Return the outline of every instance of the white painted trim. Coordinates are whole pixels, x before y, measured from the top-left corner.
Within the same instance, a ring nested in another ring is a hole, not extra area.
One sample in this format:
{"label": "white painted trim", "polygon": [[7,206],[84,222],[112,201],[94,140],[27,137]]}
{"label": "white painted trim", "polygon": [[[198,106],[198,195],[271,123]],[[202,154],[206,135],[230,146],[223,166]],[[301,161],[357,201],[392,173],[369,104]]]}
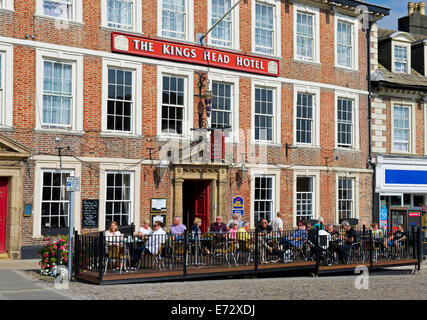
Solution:
{"label": "white painted trim", "polygon": [[[162,137],[167,139],[174,138],[183,139],[192,137],[192,133],[190,129],[193,127],[194,109],[194,75],[193,70],[189,69],[177,68],[161,67],[159,66],[157,70],[157,125],[156,132],[158,137]],[[161,131],[162,107],[162,101],[163,75],[170,75],[178,77],[184,77],[184,87],[186,91],[184,98],[184,118],[182,132],[181,136],[177,134],[163,133]]]}
{"label": "white painted trim", "polygon": [[177,41],[185,41],[194,42],[194,5],[193,1],[189,0],[184,0],[186,9],[185,26],[185,35],[184,39],[178,38],[174,38],[166,36],[162,34],[162,0],[157,0],[157,37],[160,38],[171,39]]}
{"label": "white painted trim", "polygon": [[0,105],[0,127],[13,127],[13,92],[14,87],[13,80],[14,53],[13,46],[9,44],[0,42],[0,54],[2,58],[1,61],[2,65],[1,66],[2,74],[0,75],[2,78],[0,79],[4,90],[0,99],[0,104],[3,100],[3,105]]}
{"label": "white painted trim", "polygon": [[257,168],[257,169],[253,168],[249,170],[250,178],[250,195],[251,199],[250,206],[250,225],[255,229],[254,213],[255,191],[255,177],[259,177],[266,176],[273,178],[273,199],[272,214],[272,218],[276,217],[276,213],[280,210],[280,173],[280,169],[274,168],[276,169],[271,169],[263,168],[265,169]]}
{"label": "white painted trim", "polygon": [[[101,133],[119,135],[142,135],[142,64],[129,62],[125,60],[112,60],[103,58],[102,75],[102,124]],[[107,128],[107,111],[108,89],[108,67],[113,67],[123,69],[128,71],[132,71],[132,77],[133,85],[132,92],[134,97],[133,101],[131,127],[131,132],[129,133],[119,131],[109,130]]]}
{"label": "white painted trim", "polygon": [[[293,144],[304,147],[320,147],[320,110],[321,106],[320,103],[320,88],[316,87],[303,86],[295,85],[294,88],[293,119]],[[297,125],[296,121],[297,113],[297,96],[299,92],[311,94],[315,95],[313,102],[313,118],[312,139],[312,144],[301,143],[297,143],[296,136]]]}
{"label": "white painted trim", "polygon": [[[212,68],[199,65],[192,65],[164,60],[153,59],[128,55],[119,54],[102,51],[59,45],[27,40],[5,37],[0,36],[0,42],[3,42],[17,46],[24,46],[39,49],[46,49],[56,51],[65,51],[71,54],[78,54],[112,59],[116,59],[156,66],[163,67],[180,68],[196,71],[212,72]],[[265,76],[227,70],[215,69],[216,70],[222,70],[220,72],[228,75],[254,79],[254,80],[269,81],[273,80],[286,84],[309,86],[317,86],[323,89],[335,90],[339,90],[357,94],[368,95],[368,91],[328,84],[319,82],[298,80],[290,78]]]}
{"label": "white painted trim", "polygon": [[[399,100],[391,99],[391,118],[390,122],[391,126],[391,137],[390,146],[391,152],[389,153],[396,154],[405,154],[409,155],[416,154],[416,102],[412,102]],[[409,126],[410,133],[409,142],[409,152],[398,151],[394,150],[394,107],[396,106],[407,107],[411,108],[409,113],[410,117]]]}
{"label": "white painted trim", "polygon": [[[83,7],[82,0],[73,0],[72,3],[72,19],[64,19],[67,21],[71,21],[79,23],[83,23],[83,18],[82,20],[83,12]],[[57,20],[65,20],[63,19],[52,16],[45,15],[43,12],[43,0],[36,0],[36,10],[35,15],[38,16],[49,18]]]}
{"label": "white painted trim", "polygon": [[355,173],[348,172],[344,172],[341,174],[336,173],[335,178],[335,198],[336,200],[335,205],[336,205],[335,210],[335,224],[339,224],[339,189],[338,191],[339,185],[339,178],[352,178],[352,186],[353,208],[352,206],[353,215],[351,218],[360,219],[360,194],[359,185],[360,181],[359,174]]}
{"label": "white painted trim", "polygon": [[[281,47],[282,43],[281,42],[281,1],[271,0],[253,0],[251,6],[251,26],[252,54],[259,55],[269,56],[273,56],[281,59]],[[256,9],[256,2],[274,6],[274,16],[275,22],[274,20],[273,49],[273,54],[269,55],[264,53],[255,51],[255,31]]]}
{"label": "white painted trim", "polygon": [[[341,91],[335,90],[334,122],[335,148],[339,150],[345,150],[349,151],[354,150],[360,150],[360,127],[359,112],[360,106],[359,95],[351,93],[345,91]],[[338,114],[337,110],[338,108],[338,99],[341,98],[353,100],[353,126],[352,124],[353,129],[352,136],[352,148],[346,148],[338,147]]]}
{"label": "white painted trim", "polygon": [[297,177],[313,177],[313,208],[312,206],[313,214],[313,219],[318,218],[320,211],[320,190],[321,192],[320,183],[320,171],[307,169],[308,170],[294,170],[293,175],[293,210],[292,221],[294,227],[296,227],[297,223]]}
{"label": "white painted trim", "polygon": [[[334,48],[335,58],[335,67],[354,71],[358,71],[359,67],[358,55],[359,45],[359,26],[358,19],[336,13],[334,17],[334,42],[335,50]],[[353,41],[352,46],[352,63],[350,68],[346,66],[342,66],[338,64],[337,43],[338,25],[338,21],[341,21],[352,24],[352,31],[353,35],[352,40]]]}
{"label": "white painted trim", "polygon": [[[34,189],[33,208],[34,212],[33,221],[33,237],[41,237],[41,220],[42,186],[42,176],[43,170],[55,170],[72,171],[71,176],[81,177],[81,163],[75,159],[67,162],[63,157],[60,162],[59,157],[54,157],[57,159],[47,160],[37,160],[35,165],[34,180]],[[80,231],[81,221],[81,192],[74,192],[74,228],[78,231]]]}
{"label": "white painted trim", "polygon": [[[233,85],[232,96],[233,94],[232,101],[232,117],[231,122],[232,126],[230,136],[225,139],[227,143],[239,143],[239,133],[240,129],[239,124],[239,77],[234,75],[234,77],[224,74],[213,72],[208,73],[209,85],[209,89],[212,90],[212,82],[214,81],[216,82],[229,83]],[[211,116],[208,120],[209,126],[211,122]]]}
{"label": "white painted trim", "polygon": [[73,54],[66,52],[37,49],[36,52],[36,129],[41,130],[45,130],[42,126],[43,110],[43,86],[44,60],[49,60],[72,63],[73,89],[73,104],[71,114],[71,124],[70,128],[59,128],[68,131],[83,131],[83,55],[77,54]]}
{"label": "white painted trim", "polygon": [[[281,121],[281,83],[276,81],[262,81],[253,79],[251,83],[251,130],[251,143],[255,144],[278,145],[281,143],[281,134],[282,130]],[[264,88],[273,89],[273,126],[272,141],[265,141],[255,140],[255,87],[260,87]]]}
{"label": "white painted trim", "polygon": [[407,70],[406,74],[411,74],[411,67],[412,69],[411,60],[412,55],[411,50],[411,43],[409,43],[405,41],[398,41],[394,39],[393,38],[391,51],[392,59],[392,63],[391,68],[392,66],[392,72],[397,73],[402,73],[400,72],[396,72],[395,65],[395,47],[397,46],[401,46],[406,48],[407,50]]}
{"label": "white painted trim", "polygon": [[0,8],[0,10],[5,10],[14,11],[14,0],[3,0],[3,4]]}
{"label": "white painted trim", "polygon": [[105,231],[105,212],[106,190],[106,171],[112,172],[131,173],[131,184],[132,206],[129,223],[133,222],[135,226],[140,226],[140,207],[141,197],[140,193],[141,183],[141,166],[135,166],[129,169],[129,165],[132,165],[132,163],[122,162],[116,162],[114,163],[100,163],[99,167],[101,171],[100,175],[99,190],[99,218],[98,231]]}
{"label": "white painted trim", "polygon": [[107,16],[107,0],[101,0],[101,27],[110,29],[114,30],[118,30],[124,32],[131,32],[142,33],[142,0],[132,0],[133,2],[133,7],[132,18],[133,22],[132,29],[130,30],[125,30],[120,28],[116,28],[109,26],[108,27]]}
{"label": "white painted trim", "polygon": [[[232,18],[231,37],[231,46],[223,46],[216,44],[212,44],[212,40],[211,33],[207,35],[207,42],[209,46],[218,47],[227,50],[227,49],[240,50],[240,43],[239,20],[239,6],[237,6],[230,14]],[[211,27],[212,11],[212,0],[207,0],[207,31]],[[231,6],[233,6],[237,0],[231,0]]]}
{"label": "white painted trim", "polygon": [[[294,60],[300,62],[320,63],[320,12],[319,8],[310,7],[310,6],[297,3],[294,3],[294,12],[293,16],[294,24],[293,22],[294,44]],[[297,52],[297,12],[313,15],[313,60],[308,60],[298,57]]]}

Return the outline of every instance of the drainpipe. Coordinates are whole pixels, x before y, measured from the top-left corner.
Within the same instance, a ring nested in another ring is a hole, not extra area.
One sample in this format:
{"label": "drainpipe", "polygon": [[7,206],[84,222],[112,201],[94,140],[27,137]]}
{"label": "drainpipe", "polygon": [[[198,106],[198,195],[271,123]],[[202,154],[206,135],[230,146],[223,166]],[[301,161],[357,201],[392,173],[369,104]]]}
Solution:
{"label": "drainpipe", "polygon": [[372,218],[374,222],[379,222],[379,218],[376,216],[376,212],[375,208],[376,204],[375,198],[376,176],[376,164],[372,160],[372,100],[372,95],[371,72],[371,51],[370,47],[371,43],[371,38],[372,22],[369,20],[368,27],[366,30],[367,46],[367,71],[368,93],[368,129],[369,147],[369,151],[367,167],[370,165],[373,169],[372,196]]}

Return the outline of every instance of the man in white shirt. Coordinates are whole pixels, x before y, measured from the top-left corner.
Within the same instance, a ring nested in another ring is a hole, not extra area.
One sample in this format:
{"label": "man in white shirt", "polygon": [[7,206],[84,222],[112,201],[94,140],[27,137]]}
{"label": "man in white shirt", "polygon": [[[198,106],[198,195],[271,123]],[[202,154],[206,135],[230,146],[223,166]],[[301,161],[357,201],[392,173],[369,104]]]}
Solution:
{"label": "man in white shirt", "polygon": [[269,225],[272,227],[274,233],[275,232],[279,231],[279,232],[283,231],[283,223],[282,218],[282,214],[279,210],[279,212],[277,212],[276,217],[271,220]]}
{"label": "man in white shirt", "polygon": [[167,235],[165,231],[163,230],[162,225],[159,221],[156,221],[153,226],[154,231],[153,232],[145,244],[145,245],[139,248],[135,249],[135,253],[130,266],[134,267],[139,260],[142,253],[147,253],[155,255],[157,254],[162,244],[166,242],[166,237]]}

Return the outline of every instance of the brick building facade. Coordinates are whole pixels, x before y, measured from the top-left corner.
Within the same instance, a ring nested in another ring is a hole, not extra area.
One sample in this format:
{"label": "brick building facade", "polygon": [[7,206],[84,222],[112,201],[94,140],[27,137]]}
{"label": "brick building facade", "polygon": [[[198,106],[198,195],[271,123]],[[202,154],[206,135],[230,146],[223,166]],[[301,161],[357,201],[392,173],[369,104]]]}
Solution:
{"label": "brick building facade", "polygon": [[[243,218],[256,225],[261,217],[272,218],[281,210],[287,228],[294,227],[298,219],[323,217],[325,222],[337,224],[344,218],[356,218],[359,224],[368,224],[372,217],[372,169],[367,165],[369,155],[367,61],[367,39],[359,18],[358,5],[366,5],[375,21],[388,14],[388,9],[358,1],[343,0],[325,1],[301,1],[249,0],[240,2],[230,15],[205,40],[206,46],[241,55],[278,60],[278,76],[255,73],[113,52],[112,33],[116,31],[142,38],[197,46],[197,33],[204,33],[235,1],[114,0],[20,1],[2,0],[0,4],[0,72],[1,148],[5,150],[0,170],[6,194],[4,250],[12,258],[29,256],[48,233],[66,233],[70,203],[64,184],[68,176],[81,177],[81,189],[74,197],[74,227],[80,232],[103,230],[110,220],[117,220],[122,226],[132,223],[137,227],[144,221],[161,214],[166,198],[166,227],[170,226],[173,216],[178,215],[188,227],[196,215],[203,216],[205,227],[219,215],[228,220],[233,211],[233,197],[243,197]],[[228,124],[224,161],[212,163],[205,161],[209,151],[209,137],[206,130],[191,130],[199,127],[198,107],[205,102],[198,96],[200,73],[206,77],[202,94],[209,88],[213,94],[212,113],[209,119],[203,112],[203,126],[219,128]],[[82,228],[82,202],[89,199],[100,201],[96,228]],[[250,170],[247,178],[240,180],[237,174],[243,165]],[[158,177],[161,162],[167,167],[163,175]]]}

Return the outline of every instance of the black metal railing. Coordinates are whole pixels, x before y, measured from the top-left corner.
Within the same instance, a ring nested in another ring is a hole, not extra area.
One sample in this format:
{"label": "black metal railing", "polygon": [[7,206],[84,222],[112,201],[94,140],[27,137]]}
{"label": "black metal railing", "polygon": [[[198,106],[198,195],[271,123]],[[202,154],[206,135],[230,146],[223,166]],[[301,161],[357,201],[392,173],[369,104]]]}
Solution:
{"label": "black metal railing", "polygon": [[82,235],[75,234],[75,268],[76,276],[82,272],[96,272],[101,283],[104,275],[108,274],[139,273],[179,271],[184,278],[198,268],[228,267],[230,271],[237,267],[250,266],[256,275],[263,264],[279,263],[286,264],[298,262],[311,262],[317,274],[320,266],[330,266],[336,264],[363,264],[370,267],[382,261],[405,259],[416,259],[419,265],[421,259],[420,244],[420,228],[412,228],[405,233],[405,238],[398,241],[390,236],[379,236],[366,228],[354,228],[354,239],[348,239],[349,232],[341,229],[331,234],[323,230],[288,230],[280,232],[259,233],[255,232],[213,232],[175,235],[165,233],[139,237],[133,235],[109,237],[102,232]]}

